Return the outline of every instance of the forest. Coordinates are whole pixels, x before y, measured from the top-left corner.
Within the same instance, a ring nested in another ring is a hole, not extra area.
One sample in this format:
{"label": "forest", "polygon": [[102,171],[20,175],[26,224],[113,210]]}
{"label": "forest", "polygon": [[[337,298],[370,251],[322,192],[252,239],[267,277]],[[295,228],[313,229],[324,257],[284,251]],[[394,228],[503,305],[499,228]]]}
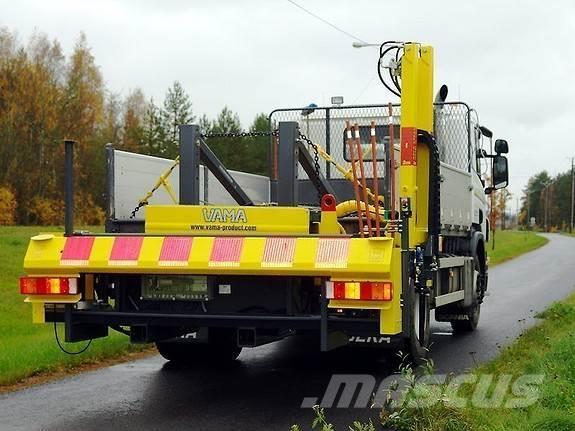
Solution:
{"label": "forest", "polygon": [[[106,88],[103,73],[99,67],[84,34],[79,36],[71,53],[66,56],[59,42],[42,33],[36,33],[25,42],[6,28],[0,28],[0,224],[61,224],[63,220],[63,140],[68,139],[76,140],[75,159],[76,173],[75,222],[79,224],[100,224],[104,221],[105,145],[110,142],[118,149],[174,159],[178,152],[178,124],[198,123],[203,133],[236,133],[244,131],[267,131],[269,127],[267,116],[263,113],[256,116],[247,128],[243,127],[237,114],[225,105],[215,119],[211,119],[194,111],[191,97],[179,82],[175,81],[166,91],[163,101],[159,103],[147,97],[142,89],[135,88],[123,95]],[[572,173],[571,169],[552,178],[545,170],[531,177],[521,199],[523,204],[517,221],[526,227],[534,217],[536,226],[545,229],[565,230],[569,227]],[[245,139],[210,139],[210,146],[227,168],[267,175],[269,141],[264,136]],[[511,196],[507,190],[500,190],[493,199],[492,226],[506,227],[504,214]]]}
{"label": "forest", "polygon": [[[80,35],[71,53],[66,56],[58,40],[50,40],[46,34],[37,33],[24,42],[6,28],[0,28],[0,224],[61,224],[63,220],[63,140],[68,139],[76,140],[75,155],[75,215],[77,224],[102,224],[104,217],[105,145],[110,142],[118,149],[174,159],[178,152],[178,124],[198,123],[204,133],[223,133],[244,131],[237,114],[225,106],[214,120],[194,112],[191,98],[179,82],[175,82],[167,89],[163,102],[157,103],[137,87],[123,95],[106,88],[103,73],[98,66],[85,35]],[[268,138],[260,138],[225,140],[212,139],[209,144],[227,167],[254,173],[266,173]],[[256,116],[247,130],[264,131],[269,128],[266,114]]]}

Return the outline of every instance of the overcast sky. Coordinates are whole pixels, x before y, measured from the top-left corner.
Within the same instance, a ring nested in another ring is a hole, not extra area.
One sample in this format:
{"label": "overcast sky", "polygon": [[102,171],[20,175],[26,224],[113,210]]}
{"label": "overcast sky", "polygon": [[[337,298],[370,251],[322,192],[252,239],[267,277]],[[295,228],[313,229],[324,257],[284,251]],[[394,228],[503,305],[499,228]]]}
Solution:
{"label": "overcast sky", "polygon": [[[204,113],[213,118],[225,104],[238,113],[247,127],[255,115],[279,107],[328,104],[332,95],[344,96],[346,104],[384,103],[395,100],[376,79],[377,50],[373,48],[353,49],[353,39],[312,17],[286,0],[250,1],[137,0],[115,1],[51,1],[0,0],[0,25],[16,31],[23,41],[36,30],[59,40],[68,55],[82,30],[86,35],[109,89],[124,94],[136,86],[159,102],[174,80],[179,80],[191,96],[195,113]],[[450,91],[449,100],[464,100],[478,110],[481,122],[493,130],[496,136],[508,139],[510,146],[511,191],[517,196],[531,174],[546,168],[552,175],[570,168],[568,157],[575,156],[575,50],[572,42],[575,32],[575,2],[571,1],[336,1],[294,0],[299,4],[362,40],[373,43],[391,39],[418,41],[434,45],[436,55],[435,85],[448,84]]]}

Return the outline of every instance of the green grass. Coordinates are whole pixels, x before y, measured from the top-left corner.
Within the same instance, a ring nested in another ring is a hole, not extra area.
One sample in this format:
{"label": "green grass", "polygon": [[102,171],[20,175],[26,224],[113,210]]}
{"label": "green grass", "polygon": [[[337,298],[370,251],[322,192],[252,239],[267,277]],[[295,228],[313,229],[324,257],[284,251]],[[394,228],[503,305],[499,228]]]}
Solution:
{"label": "green grass", "polygon": [[[114,357],[118,357],[127,352],[141,350],[140,346],[131,346],[127,337],[121,334],[113,333],[105,339],[94,340],[88,351],[81,355],[69,356],[60,351],[54,339],[52,324],[36,325],[31,322],[31,306],[23,302],[24,297],[19,294],[18,279],[22,274],[22,265],[29,238],[41,231],[63,231],[60,227],[0,227],[0,386],[13,384],[27,377],[59,370],[70,369],[82,364],[91,364]],[[68,350],[74,351],[80,349],[86,343],[75,343],[66,346]],[[63,339],[63,328],[59,328],[59,332]]]}
{"label": "green grass", "polygon": [[536,403],[528,407],[519,409],[466,409],[477,429],[488,430],[537,430],[550,431],[575,430],[575,294],[567,299],[554,304],[538,316],[543,319],[542,323],[528,330],[516,342],[506,349],[494,360],[478,368],[477,373],[508,374],[519,376],[525,374],[544,374],[544,380],[540,388],[540,398]]}
{"label": "green grass", "polygon": [[494,265],[505,261],[545,245],[549,240],[530,231],[496,231],[495,236],[495,250],[491,249],[493,238],[493,234],[490,240],[487,251],[490,265]]}

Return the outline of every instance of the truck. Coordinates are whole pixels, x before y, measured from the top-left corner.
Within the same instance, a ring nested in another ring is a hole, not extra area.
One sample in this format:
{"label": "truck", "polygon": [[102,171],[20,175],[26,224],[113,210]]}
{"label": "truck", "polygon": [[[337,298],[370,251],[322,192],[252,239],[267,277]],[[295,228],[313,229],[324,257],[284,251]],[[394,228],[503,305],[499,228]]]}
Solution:
{"label": "truck", "polygon": [[[133,343],[154,343],[164,358],[181,363],[225,363],[236,359],[243,348],[251,348],[302,333],[316,338],[320,351],[358,344],[407,353],[414,363],[422,363],[429,355],[431,310],[436,320],[450,322],[455,333],[475,331],[488,284],[489,194],[508,185],[507,141],[496,139],[493,152],[493,133],[479,122],[477,112],[464,102],[448,102],[446,85],[433,98],[434,49],[421,43],[385,42],[381,47],[377,70],[384,85],[400,98],[400,103],[276,109],[269,116],[269,131],[237,134],[209,134],[192,124],[179,126],[179,158],[171,160],[119,151],[107,145],[107,220],[104,234],[73,229],[73,141],[65,141],[65,232],[39,234],[31,238],[24,261],[25,276],[20,278],[20,292],[32,306],[33,323],[64,323],[66,342],[78,342],[108,336],[110,328],[128,335]],[[209,145],[211,140],[265,139],[269,146],[269,176],[227,170]]]}

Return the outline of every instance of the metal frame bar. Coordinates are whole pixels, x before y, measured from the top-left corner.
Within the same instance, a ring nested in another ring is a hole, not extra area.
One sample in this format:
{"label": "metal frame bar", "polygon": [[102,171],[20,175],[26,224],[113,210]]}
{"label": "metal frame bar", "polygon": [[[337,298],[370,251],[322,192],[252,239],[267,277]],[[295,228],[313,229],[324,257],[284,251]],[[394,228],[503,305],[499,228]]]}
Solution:
{"label": "metal frame bar", "polygon": [[253,202],[241,187],[230,174],[225,167],[209,147],[205,141],[200,140],[199,149],[200,147],[200,159],[209,170],[218,180],[226,190],[239,205],[253,205]]}
{"label": "metal frame bar", "polygon": [[231,314],[177,314],[138,312],[126,312],[70,309],[65,316],[58,316],[58,313],[47,313],[47,321],[70,321],[69,324],[75,324],[86,323],[108,325],[123,325],[127,326],[144,324],[152,326],[180,326],[184,325],[206,327],[241,327],[304,329],[321,329],[323,320],[326,331],[328,323],[330,330],[342,330],[363,331],[374,334],[379,334],[379,321],[371,319],[365,319],[327,316],[327,306],[320,315],[291,316],[281,315],[253,315]]}
{"label": "metal frame bar", "polygon": [[336,193],[329,181],[325,178],[321,172],[315,172],[314,162],[309,152],[303,143],[299,142],[298,141],[297,146],[299,150],[298,155],[298,161],[308,176],[308,177],[321,195],[331,194],[337,197]]}

